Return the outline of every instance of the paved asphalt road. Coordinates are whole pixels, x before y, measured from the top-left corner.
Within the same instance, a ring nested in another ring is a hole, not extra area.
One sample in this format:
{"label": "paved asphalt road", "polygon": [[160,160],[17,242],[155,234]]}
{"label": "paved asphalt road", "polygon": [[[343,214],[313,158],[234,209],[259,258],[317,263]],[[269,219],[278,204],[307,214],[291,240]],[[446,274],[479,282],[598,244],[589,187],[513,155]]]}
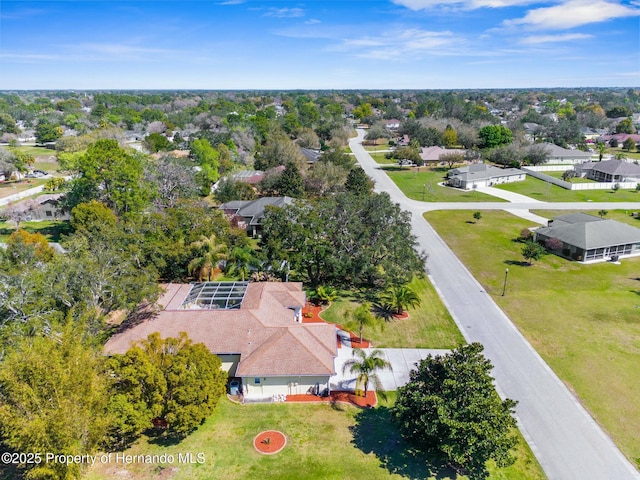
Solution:
{"label": "paved asphalt road", "polygon": [[[413,228],[423,249],[429,254],[427,267],[430,278],[467,341],[478,341],[484,345],[486,356],[492,360],[498,390],[501,395],[518,400],[517,412],[520,428],[550,480],[613,480],[640,479],[640,474],[624,456],[515,327],[508,318],[421,215],[424,211],[435,209],[505,209],[506,203],[428,204],[407,199],[364,149],[361,144],[363,131],[359,130],[358,137],[349,142],[353,153],[367,174],[376,181],[376,190],[388,192],[393,200],[412,213]],[[526,203],[508,204],[510,208],[524,209],[528,208],[567,209],[586,208],[582,203],[543,204],[536,202],[529,207]],[[588,208],[599,209],[627,208],[640,211],[640,203],[620,204],[588,203]]]}

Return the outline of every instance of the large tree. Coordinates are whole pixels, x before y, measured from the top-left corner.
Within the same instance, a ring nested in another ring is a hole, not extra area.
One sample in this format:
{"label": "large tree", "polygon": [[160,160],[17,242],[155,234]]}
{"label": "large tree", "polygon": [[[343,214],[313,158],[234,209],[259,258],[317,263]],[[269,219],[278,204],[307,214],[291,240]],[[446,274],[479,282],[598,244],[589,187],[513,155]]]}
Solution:
{"label": "large tree", "polygon": [[27,478],[68,479],[81,477],[80,463],[44,462],[44,456],[49,452],[64,455],[83,455],[95,453],[101,445],[112,419],[107,410],[109,395],[110,380],[103,370],[104,357],[100,349],[87,343],[86,335],[81,326],[74,327],[70,319],[61,331],[50,330],[48,336],[27,337],[20,340],[18,345],[8,351],[0,364],[0,432],[4,445],[17,452],[40,454],[43,461],[38,465],[26,465],[33,468]]}
{"label": "large tree", "polygon": [[414,274],[424,272],[425,256],[417,252],[417,241],[411,230],[410,214],[400,209],[399,205],[392,203],[388,194],[356,195],[346,193],[311,202],[300,203],[282,208],[267,209],[263,232],[263,246],[268,259],[275,264],[288,259],[296,276],[316,286],[321,284],[350,285],[384,288],[392,284],[400,284],[408,282]]}
{"label": "large tree", "polygon": [[85,155],[80,158],[77,165],[79,177],[72,181],[68,199],[69,207],[72,208],[79,204],[93,200],[100,200],[119,214],[140,212],[147,205],[151,195],[150,187],[144,180],[144,158],[139,154],[129,152],[121,148],[116,140],[102,139],[90,145]]}
{"label": "large tree", "polygon": [[157,419],[157,423],[165,426],[164,434],[180,438],[185,436],[203,423],[206,418],[212,414],[225,390],[227,375],[221,367],[221,360],[202,344],[193,344],[184,332],[177,338],[162,339],[158,333],[154,333],[123,355],[114,355],[110,362],[110,367],[115,383],[115,392],[110,403],[111,411],[120,416],[113,433],[117,437],[120,431],[128,433],[126,440],[134,438],[143,430],[151,427],[151,420]]}
{"label": "large tree", "polygon": [[441,455],[447,462],[470,473],[473,478],[486,478],[486,462],[491,459],[499,466],[508,466],[515,461],[511,451],[517,442],[515,419],[513,415],[516,402],[509,399],[501,400],[495,391],[490,373],[493,367],[490,361],[482,355],[483,347],[477,342],[457,348],[447,355],[429,356],[418,364],[417,369],[410,371],[410,382],[399,388],[396,402],[392,410],[392,418],[398,425],[402,435],[416,448],[425,452]]}
{"label": "large tree", "polygon": [[373,192],[374,182],[364,171],[361,167],[355,166],[348,173],[344,186],[345,190],[356,195],[369,195]]}
{"label": "large tree", "polygon": [[481,147],[486,148],[492,148],[504,145],[510,144],[513,139],[512,133],[510,129],[502,125],[489,125],[491,126],[486,126],[480,129],[478,133],[481,143]]}

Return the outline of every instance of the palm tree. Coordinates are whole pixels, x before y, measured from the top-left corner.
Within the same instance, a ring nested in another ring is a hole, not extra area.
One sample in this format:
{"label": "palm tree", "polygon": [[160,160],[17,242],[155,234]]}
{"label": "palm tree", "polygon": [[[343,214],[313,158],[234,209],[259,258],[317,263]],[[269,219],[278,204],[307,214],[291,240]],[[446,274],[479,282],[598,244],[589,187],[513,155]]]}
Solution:
{"label": "palm tree", "polygon": [[362,349],[352,349],[352,356],[357,358],[353,358],[347,361],[343,366],[343,375],[349,368],[349,372],[357,375],[356,385],[364,385],[364,396],[366,397],[368,390],[369,381],[373,383],[375,390],[382,390],[381,382],[378,376],[375,372],[378,370],[387,369],[392,370],[391,364],[382,357],[383,352],[378,349],[373,350],[369,355]]}
{"label": "palm tree", "polygon": [[256,264],[257,260],[253,255],[253,251],[247,247],[235,247],[228,256],[228,267],[233,267],[231,268],[241,275],[242,281],[249,275],[250,267]]}
{"label": "palm tree", "polygon": [[206,277],[207,281],[211,281],[215,271],[218,267],[220,260],[226,259],[227,255],[224,253],[227,248],[225,244],[219,242],[216,235],[213,232],[209,238],[202,234],[199,240],[191,243],[190,247],[196,251],[196,256],[188,263],[188,270],[190,274],[197,272],[199,281]]}
{"label": "palm tree", "polygon": [[396,315],[400,315],[407,309],[416,307],[420,305],[421,301],[418,295],[410,288],[406,286],[393,286],[383,293],[380,297],[382,305],[392,310]]}
{"label": "palm tree", "polygon": [[599,161],[602,161],[603,157],[603,156],[606,152],[606,147],[604,143],[603,142],[599,142],[596,147],[599,155]]}
{"label": "palm tree", "polygon": [[369,302],[365,302],[354,310],[350,312],[350,320],[345,324],[345,328],[357,328],[359,332],[360,344],[362,344],[363,338],[363,331],[364,327],[371,327],[375,328],[381,324],[377,317],[372,314],[372,307]]}

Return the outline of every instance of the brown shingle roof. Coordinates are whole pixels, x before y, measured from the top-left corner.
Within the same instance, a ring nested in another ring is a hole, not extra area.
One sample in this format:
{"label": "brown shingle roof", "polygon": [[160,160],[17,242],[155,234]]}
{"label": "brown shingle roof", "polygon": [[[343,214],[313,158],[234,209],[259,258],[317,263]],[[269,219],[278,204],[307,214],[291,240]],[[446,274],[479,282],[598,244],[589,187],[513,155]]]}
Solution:
{"label": "brown shingle roof", "polygon": [[110,338],[105,347],[106,352],[112,354],[124,353],[135,343],[145,339],[152,333],[159,332],[162,338],[176,337],[183,331],[196,343],[202,343],[215,354],[241,354],[237,374],[247,376],[330,375],[334,373],[333,360],[337,353],[336,328],[333,324],[302,324],[294,321],[294,312],[289,307],[302,307],[305,302],[301,283],[262,282],[249,284],[240,310],[176,310],[190,291],[191,285],[170,284],[165,286],[165,293],[158,302],[165,309],[139,324]]}

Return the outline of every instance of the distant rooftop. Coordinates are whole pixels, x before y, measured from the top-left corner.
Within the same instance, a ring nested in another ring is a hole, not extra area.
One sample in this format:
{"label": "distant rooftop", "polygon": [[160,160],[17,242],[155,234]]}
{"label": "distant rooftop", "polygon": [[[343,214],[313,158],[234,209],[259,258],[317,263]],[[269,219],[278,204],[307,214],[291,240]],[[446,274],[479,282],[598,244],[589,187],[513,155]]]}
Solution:
{"label": "distant rooftop", "polygon": [[181,310],[223,309],[227,310],[232,309],[239,309],[245,296],[247,286],[249,282],[201,282],[192,284],[192,288],[180,306]]}

